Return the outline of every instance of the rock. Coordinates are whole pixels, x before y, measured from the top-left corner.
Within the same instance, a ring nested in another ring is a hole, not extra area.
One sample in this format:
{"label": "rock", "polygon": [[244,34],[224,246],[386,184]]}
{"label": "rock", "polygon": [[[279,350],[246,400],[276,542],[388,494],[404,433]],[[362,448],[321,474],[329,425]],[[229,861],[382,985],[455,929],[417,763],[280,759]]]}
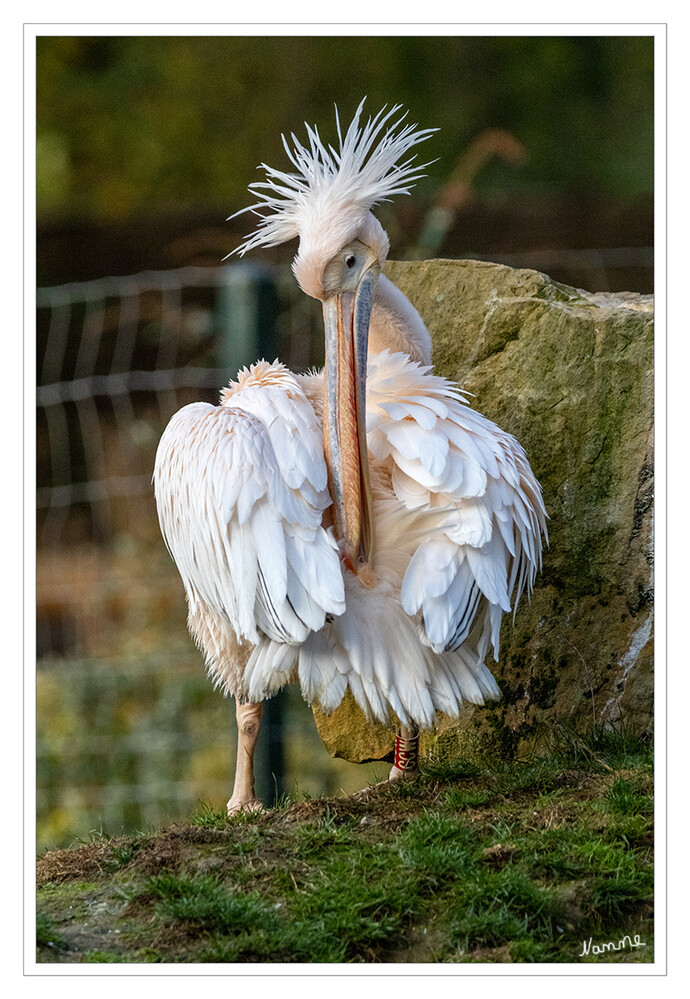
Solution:
{"label": "rock", "polygon": [[348,689],[339,707],[330,715],[326,715],[317,704],[312,706],[317,729],[329,752],[334,757],[362,763],[378,760],[386,760],[393,761],[394,734],[390,728],[382,725],[372,725],[367,720]]}
{"label": "rock", "polygon": [[[424,262],[389,262],[385,272],[415,304],[432,334],[434,368],[473,394],[471,405],[521,440],[542,487],[549,520],[550,546],[544,551],[544,566],[529,603],[523,596],[513,624],[512,615],[503,617],[500,663],[488,662],[502,690],[503,700],[464,712],[459,722],[442,721],[437,733],[424,736],[422,751],[450,752],[475,758],[488,753],[509,758],[531,751],[548,751],[562,730],[582,731],[604,722],[623,724],[639,736],[650,732],[653,716],[652,633],[653,562],[653,305],[651,297],[631,293],[591,294],[561,285],[538,272],[481,262],[440,260]],[[393,735],[382,726],[369,726],[350,697],[329,718],[315,713],[320,734],[331,754],[355,761],[390,756]]]}

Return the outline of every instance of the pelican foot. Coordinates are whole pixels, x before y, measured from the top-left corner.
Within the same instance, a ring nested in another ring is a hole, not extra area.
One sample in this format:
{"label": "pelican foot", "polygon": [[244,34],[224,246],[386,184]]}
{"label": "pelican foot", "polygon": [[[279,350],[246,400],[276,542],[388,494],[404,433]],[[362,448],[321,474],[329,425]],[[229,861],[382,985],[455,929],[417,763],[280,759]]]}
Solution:
{"label": "pelican foot", "polygon": [[355,793],[354,798],[363,796],[370,791],[388,786],[393,782],[401,780],[409,781],[417,778],[420,774],[418,763],[419,755],[419,729],[415,726],[400,726],[396,733],[394,755],[394,762],[387,779]]}
{"label": "pelican foot", "polygon": [[246,799],[240,798],[232,797],[227,804],[227,811],[228,817],[240,813],[265,812],[266,810],[262,802],[255,798]]}
{"label": "pelican foot", "polygon": [[413,780],[417,778],[420,772],[418,768],[412,768],[402,769],[393,764],[387,780],[389,782],[401,780]]}

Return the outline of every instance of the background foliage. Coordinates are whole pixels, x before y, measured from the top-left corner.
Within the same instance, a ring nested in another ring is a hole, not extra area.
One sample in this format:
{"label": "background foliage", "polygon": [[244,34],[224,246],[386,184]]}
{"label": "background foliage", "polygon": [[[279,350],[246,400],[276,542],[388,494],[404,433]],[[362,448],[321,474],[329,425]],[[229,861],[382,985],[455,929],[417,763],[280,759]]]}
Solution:
{"label": "background foliage", "polygon": [[38,214],[41,224],[56,216],[108,221],[134,214],[203,210],[227,211],[243,203],[245,187],[259,161],[281,164],[280,131],[298,130],[303,119],[318,123],[332,136],[332,106],[336,101],[345,120],[366,93],[370,111],[395,101],[409,108],[413,120],[442,129],[427,154],[440,158],[426,191],[448,176],[464,147],[485,128],[505,128],[527,149],[527,159],[517,170],[493,161],[478,183],[485,195],[505,199],[523,193],[542,198],[564,193],[631,198],[652,189],[653,120],[652,91],[653,38],[636,37],[63,37],[37,39],[38,119]]}

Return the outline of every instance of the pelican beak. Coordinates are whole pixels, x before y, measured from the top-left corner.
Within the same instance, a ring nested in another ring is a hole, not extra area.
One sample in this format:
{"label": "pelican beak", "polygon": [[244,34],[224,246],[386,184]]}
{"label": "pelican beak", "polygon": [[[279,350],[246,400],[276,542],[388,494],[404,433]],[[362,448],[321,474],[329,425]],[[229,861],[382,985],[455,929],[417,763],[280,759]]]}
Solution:
{"label": "pelican beak", "polygon": [[355,292],[342,292],[331,296],[323,301],[326,349],[326,384],[324,426],[324,446],[329,476],[329,487],[334,507],[334,524],[344,564],[354,572],[371,560],[373,552],[372,507],[367,454],[366,425],[366,381],[369,325],[380,268],[375,265],[364,272]]}

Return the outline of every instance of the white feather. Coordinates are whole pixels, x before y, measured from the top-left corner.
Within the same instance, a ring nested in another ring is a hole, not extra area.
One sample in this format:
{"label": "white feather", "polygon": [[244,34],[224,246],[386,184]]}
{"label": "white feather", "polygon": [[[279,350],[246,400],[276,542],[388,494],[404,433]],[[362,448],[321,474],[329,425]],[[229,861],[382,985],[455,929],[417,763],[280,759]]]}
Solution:
{"label": "white feather", "polygon": [[[421,611],[424,639],[435,649],[454,647],[469,634],[473,620],[463,621],[466,609],[480,606],[472,590],[474,584],[493,610],[485,617],[484,633],[498,651],[498,624],[503,611],[510,610],[512,592],[517,600],[524,586],[531,588],[541,556],[541,534],[547,532],[541,490],[517,441],[469,407],[455,386],[401,355],[391,355],[386,351],[371,359],[368,382],[369,446],[378,459],[393,462],[391,481],[396,494],[409,510],[416,510],[420,523],[434,511],[445,510],[444,543],[435,538],[420,545],[411,559],[400,590],[404,609],[413,615]],[[432,430],[428,413],[437,412]],[[399,405],[402,390],[405,406]]]}
{"label": "white feather", "polygon": [[344,138],[341,132],[336,108],[339,143],[338,150],[323,143],[316,129],[306,125],[309,142],[308,149],[292,134],[292,149],[283,135],[284,149],[297,172],[286,173],[261,163],[267,179],[250,185],[249,190],[259,200],[234,215],[250,212],[260,217],[258,228],[233,252],[242,255],[256,247],[277,245],[302,235],[317,225],[324,232],[341,231],[344,219],[355,229],[375,204],[396,194],[408,193],[428,164],[414,164],[415,156],[400,164],[399,159],[417,144],[427,139],[436,129],[419,129],[416,125],[404,124],[406,113],[391,124],[391,120],[401,109],[401,105],[385,107],[361,126],[362,100]]}
{"label": "white feather", "polygon": [[238,639],[259,643],[261,632],[275,641],[299,644],[324,623],[327,614],[336,615],[344,611],[344,593],[338,552],[320,522],[330,502],[320,429],[313,410],[296,380],[282,365],[262,362],[239,374],[238,381],[222,393],[223,405],[193,404],[176,413],[164,433],[157,452],[154,483],[160,522],[166,543],[179,568],[192,608],[201,599],[211,610],[229,620]]}

